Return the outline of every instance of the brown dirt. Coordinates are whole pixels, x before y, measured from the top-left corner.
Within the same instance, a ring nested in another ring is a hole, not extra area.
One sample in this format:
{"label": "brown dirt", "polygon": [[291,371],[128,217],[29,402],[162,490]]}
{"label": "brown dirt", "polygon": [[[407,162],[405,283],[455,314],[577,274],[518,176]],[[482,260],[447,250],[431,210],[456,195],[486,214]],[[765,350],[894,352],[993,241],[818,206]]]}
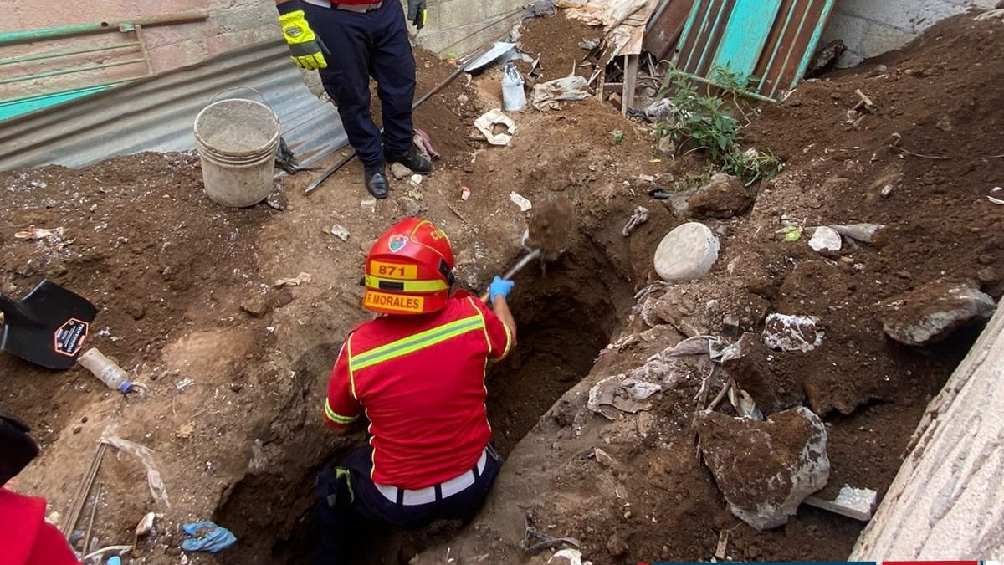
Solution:
{"label": "brown dirt", "polygon": [[[665,232],[681,222],[669,206],[648,199],[645,175],[701,178],[690,158],[672,162],[654,152],[650,127],[633,124],[594,100],[566,105],[560,112],[518,114],[519,131],[510,148],[489,148],[467,137],[474,117],[498,95],[489,75],[467,86],[463,77],[415,113],[445,158],[420,187],[394,182],[392,198],[367,211],[357,163],[308,198],[301,193],[309,175],[283,179],[288,209],[221,210],[203,197],[197,165],[191,155],[133,156],[77,171],[53,168],[0,175],[0,249],[8,259],[0,269],[3,292],[23,293],[46,274],[99,303],[109,333],[92,341],[150,386],[146,396],[122,399],[82,372],[46,373],[0,355],[0,396],[6,408],[26,418],[43,440],[44,455],[15,482],[15,488],[49,497],[54,508],[64,512],[106,424],[154,450],[172,501],[171,510],[150,502],[139,465],[127,455],[110,453],[98,479],[105,490],[96,531],[102,543],[129,543],[135,523],[150,509],[166,513],[157,534],[137,551],[151,562],[177,562],[178,523],[211,517],[237,532],[239,544],[216,557],[196,556],[191,561],[252,564],[302,562],[312,544],[307,516],[314,472],[329,457],[364,439],[361,430],[337,439],[322,429],[320,411],[328,370],[344,333],[367,316],[359,310],[358,268],[370,243],[388,224],[416,207],[445,228],[458,251],[458,280],[477,290],[516,258],[528,220],[508,198],[514,190],[539,206],[555,197],[570,200],[577,216],[559,260],[521,273],[514,298],[522,345],[515,356],[489,374],[490,409],[498,440],[511,456],[484,513],[456,537],[433,529],[415,534],[372,534],[362,545],[373,550],[360,562],[393,562],[427,549],[417,562],[441,562],[447,546],[458,561],[490,554],[494,563],[528,561],[518,546],[527,514],[546,533],[578,537],[586,557],[596,563],[708,559],[722,530],[730,530],[729,559],[840,560],[846,557],[861,524],[808,508],[777,531],[756,532],[729,515],[712,479],[695,457],[692,415],[700,380],[697,371],[657,398],[651,411],[610,423],[584,409],[587,389],[600,378],[640,366],[649,356],[695,331],[730,336],[760,331],[766,311],[820,316],[824,345],[808,354],[763,353],[748,373],[777,411],[806,400],[827,421],[832,469],[828,495],[845,483],[885,492],[922,410],[971,343],[971,332],[925,352],[898,346],[884,339],[874,304],[948,273],[974,279],[1004,258],[1004,211],[983,198],[991,187],[1004,184],[1000,162],[987,157],[1003,153],[1004,44],[998,24],[960,18],[938,25],[905,51],[859,70],[804,85],[786,104],[767,108],[749,131],[747,143],[777,151],[787,161],[786,173],[762,187],[749,215],[708,224],[723,234],[723,255],[707,279],[658,291],[633,310],[633,295],[653,281],[651,254]],[[809,225],[871,221],[890,225],[876,246],[862,246],[833,261],[775,236],[782,213]],[[560,17],[530,21],[523,42],[544,52],[545,79],[568,74],[583,30]],[[72,242],[61,249],[13,240],[11,233],[30,225],[65,228]],[[879,107],[855,129],[843,125],[860,87]],[[420,95],[451,70],[419,53]],[[649,207],[650,219],[627,239],[619,231],[637,205]],[[278,291],[269,282],[309,272],[311,283]],[[885,148],[894,131],[908,151],[947,159],[918,158]],[[265,298],[268,308],[261,315],[241,312],[240,304]],[[345,243],[324,232],[336,222],[352,232]],[[602,349],[606,342],[634,335],[635,341],[621,349]],[[887,199],[877,194],[886,183],[895,187]],[[622,144],[611,141],[614,129],[625,132]],[[612,459],[596,460],[596,446]]]}
{"label": "brown dirt", "polygon": [[[568,75],[572,72],[573,64],[580,64],[589,52],[578,46],[580,42],[587,39],[602,39],[602,28],[589,27],[578,21],[567,18],[560,12],[552,17],[533,18],[524,23],[520,40],[520,48],[532,57],[540,56],[540,67],[543,80],[554,80]],[[591,70],[578,66],[576,74],[587,76],[591,75]]]}

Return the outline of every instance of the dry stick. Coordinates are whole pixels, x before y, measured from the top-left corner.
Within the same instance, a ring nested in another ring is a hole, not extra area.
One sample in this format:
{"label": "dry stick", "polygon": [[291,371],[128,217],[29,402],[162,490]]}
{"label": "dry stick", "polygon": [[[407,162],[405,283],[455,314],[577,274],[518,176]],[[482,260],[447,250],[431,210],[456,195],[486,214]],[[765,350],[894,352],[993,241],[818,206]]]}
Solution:
{"label": "dry stick", "polygon": [[899,146],[889,145],[890,148],[900,152],[914,157],[926,159],[937,160],[949,160],[951,157],[943,156],[937,156],[927,155],[916,153]]}
{"label": "dry stick", "polygon": [[99,442],[87,473],[71,503],[70,510],[62,527],[62,532],[66,538],[69,536],[78,521],[84,505],[92,487],[101,463],[106,447],[104,443]]}
{"label": "dry stick", "polygon": [[101,498],[103,486],[99,485],[97,490],[95,496],[88,522],[88,526],[84,538],[84,553],[86,554],[90,552],[91,542],[94,523],[97,508]]}
{"label": "dry stick", "polygon": [[707,408],[708,410],[712,410],[716,408],[718,404],[722,401],[729,391],[733,386],[733,382],[732,378],[726,379],[726,381],[722,389]]}

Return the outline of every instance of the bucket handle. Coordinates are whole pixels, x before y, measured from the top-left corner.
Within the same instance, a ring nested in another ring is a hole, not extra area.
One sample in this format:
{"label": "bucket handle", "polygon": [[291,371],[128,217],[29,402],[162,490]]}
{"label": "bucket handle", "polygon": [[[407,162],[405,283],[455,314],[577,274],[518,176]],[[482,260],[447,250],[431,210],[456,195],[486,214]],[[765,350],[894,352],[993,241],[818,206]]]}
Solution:
{"label": "bucket handle", "polygon": [[[249,91],[254,94],[252,100],[253,100],[261,103],[274,112],[274,108],[268,103],[262,93],[258,90],[252,87],[246,86],[236,86],[219,90],[210,100],[209,105],[225,99],[233,98],[227,96],[231,93],[239,91]],[[240,97],[242,98],[249,99],[246,97]]]}

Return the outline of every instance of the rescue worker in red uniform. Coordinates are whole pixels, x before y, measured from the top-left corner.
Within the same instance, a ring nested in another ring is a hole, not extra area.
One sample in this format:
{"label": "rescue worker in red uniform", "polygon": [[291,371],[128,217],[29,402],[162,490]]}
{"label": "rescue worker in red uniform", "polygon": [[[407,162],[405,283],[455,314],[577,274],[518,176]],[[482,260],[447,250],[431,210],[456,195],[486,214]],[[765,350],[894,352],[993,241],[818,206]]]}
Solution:
{"label": "rescue worker in red uniform", "polygon": [[0,411],[0,565],[78,565],[78,561],[59,529],[45,521],[46,501],[42,498],[21,495],[5,488],[6,483],[15,476],[38,455],[38,446],[28,434],[29,429],[17,419]]}
{"label": "rescue worker in red uniform", "polygon": [[320,474],[318,486],[322,544],[317,558],[320,563],[340,563],[346,554],[350,528],[359,516],[403,528],[419,527],[440,519],[471,519],[481,506],[502,464],[492,445],[486,406],[485,371],[489,360],[503,359],[516,343],[515,323],[506,300],[515,283],[495,277],[489,289],[489,306],[467,291],[452,291],[454,256],[446,234],[426,219],[408,218],[389,229],[373,245],[366,259],[364,308],[381,315],[357,327],[345,340],[331,374],[324,412],[326,423],[337,429],[346,427],[364,414],[369,421],[369,444],[351,453],[338,467]]}

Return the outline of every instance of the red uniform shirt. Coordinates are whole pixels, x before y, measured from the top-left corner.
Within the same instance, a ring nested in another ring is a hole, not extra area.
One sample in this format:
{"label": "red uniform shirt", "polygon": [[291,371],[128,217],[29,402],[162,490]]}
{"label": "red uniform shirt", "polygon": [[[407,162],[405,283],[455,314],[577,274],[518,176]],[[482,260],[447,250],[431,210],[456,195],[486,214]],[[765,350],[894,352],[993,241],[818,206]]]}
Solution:
{"label": "red uniform shirt", "polygon": [[56,527],[45,522],[44,517],[46,504],[44,499],[20,495],[4,488],[0,488],[0,565],[77,565],[79,562],[61,533]]}
{"label": "red uniform shirt", "polygon": [[419,316],[384,316],[363,324],[346,338],[332,372],[325,408],[326,418],[337,424],[348,424],[363,410],[370,422],[370,441],[374,451],[372,478],[375,483],[409,489],[421,489],[454,478],[475,465],[491,436],[486,411],[485,369],[489,358],[500,359],[508,353],[511,343],[508,331],[495,314],[481,301],[465,292],[458,292],[449,299],[445,308],[435,313]]}

